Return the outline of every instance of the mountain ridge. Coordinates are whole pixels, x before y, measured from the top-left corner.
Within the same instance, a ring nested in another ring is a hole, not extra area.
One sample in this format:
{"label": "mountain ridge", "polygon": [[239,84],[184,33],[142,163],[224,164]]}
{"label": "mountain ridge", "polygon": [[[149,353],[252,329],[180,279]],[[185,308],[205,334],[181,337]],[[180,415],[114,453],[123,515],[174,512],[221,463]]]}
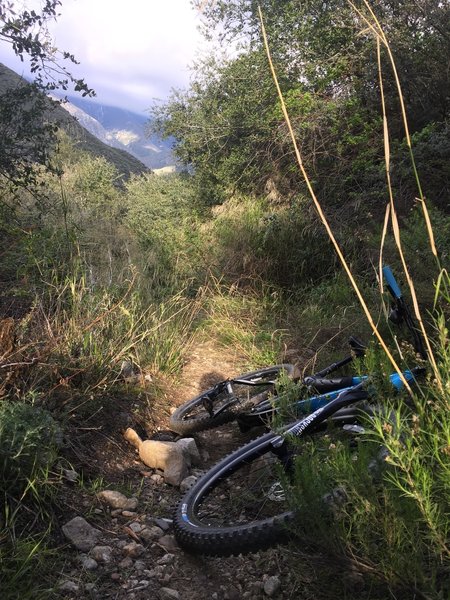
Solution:
{"label": "mountain ridge", "polygon": [[111,105],[104,104],[85,98],[74,96],[67,96],[67,101],[61,105],[78,119],[83,126],[94,135],[98,136],[103,142],[117,148],[127,151],[151,169],[165,168],[176,164],[171,152],[172,142],[162,140],[156,136],[148,135],[146,131],[150,118],[146,115]]}
{"label": "mountain ridge", "polygon": [[[110,146],[102,142],[98,138],[85,128],[58,102],[48,97],[48,110],[46,110],[46,118],[65,131],[68,136],[76,143],[79,148],[96,156],[103,157],[114,165],[122,177],[128,178],[133,174],[142,174],[150,170],[143,162],[124,149]],[[29,85],[27,81],[11,69],[0,63],[0,96],[22,86]]]}

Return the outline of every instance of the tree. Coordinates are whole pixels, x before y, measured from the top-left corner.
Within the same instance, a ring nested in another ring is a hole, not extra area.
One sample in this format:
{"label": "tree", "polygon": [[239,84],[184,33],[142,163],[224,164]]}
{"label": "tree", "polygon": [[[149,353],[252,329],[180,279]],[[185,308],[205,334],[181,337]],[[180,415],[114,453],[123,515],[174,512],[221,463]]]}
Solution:
{"label": "tree", "polygon": [[[372,199],[371,207],[384,206],[383,141],[375,38],[369,27],[347,0],[218,0],[211,3],[198,0],[194,3],[203,8],[205,34],[237,49],[233,57],[225,61],[213,57],[195,65],[191,87],[186,91],[176,91],[167,103],[154,111],[155,127],[161,134],[175,137],[175,153],[182,162],[192,167],[200,187],[210,201],[220,200],[225,190],[260,193],[268,182],[274,184],[283,196],[302,192],[302,182],[297,172],[291,146],[265,56],[257,7],[261,5],[273,58],[307,168],[314,179],[320,200],[337,207],[348,206],[352,215],[351,201],[360,202],[361,194]],[[433,122],[442,137],[448,115],[448,94],[450,75],[447,65],[450,35],[449,4],[432,0],[382,0],[374,7],[392,47],[401,78],[411,131],[419,132]],[[382,59],[393,152],[398,151],[400,161],[404,131],[396,85],[387,53],[383,52]],[[355,0],[356,7],[368,14],[363,1]],[[401,194],[406,189],[395,173]]]}
{"label": "tree", "polygon": [[36,165],[51,169],[50,154],[56,139],[56,125],[48,118],[53,104],[45,94],[56,89],[67,90],[70,85],[75,91],[90,96],[95,95],[83,79],[77,79],[71,74],[66,64],[77,64],[75,57],[67,51],[60,52],[52,46],[48,30],[48,23],[57,17],[57,10],[62,3],[58,0],[45,0],[39,11],[23,8],[18,9],[12,1],[0,2],[0,41],[11,45],[12,51],[23,61],[26,56],[30,61],[30,70],[34,77],[33,84],[18,83],[3,66],[1,74],[2,78],[0,89],[0,174],[15,185],[28,186],[36,184]]}

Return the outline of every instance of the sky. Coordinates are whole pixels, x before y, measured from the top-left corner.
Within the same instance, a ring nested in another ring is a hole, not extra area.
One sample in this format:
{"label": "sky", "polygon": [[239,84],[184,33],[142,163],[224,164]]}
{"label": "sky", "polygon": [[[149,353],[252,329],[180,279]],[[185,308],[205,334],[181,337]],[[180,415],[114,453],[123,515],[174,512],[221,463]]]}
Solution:
{"label": "sky", "polygon": [[[68,51],[74,55],[81,64],[77,67],[67,64],[76,76],[84,78],[89,86],[95,89],[98,102],[144,113],[156,99],[166,100],[172,88],[185,88],[189,82],[189,65],[205,51],[206,45],[198,30],[200,16],[191,6],[189,0],[62,0],[59,18],[49,26],[55,47]],[[27,76],[26,68],[15,56],[9,45],[0,41],[0,61],[22,75]],[[31,0],[23,2],[28,8],[37,1]],[[22,2],[15,2],[19,6]]]}

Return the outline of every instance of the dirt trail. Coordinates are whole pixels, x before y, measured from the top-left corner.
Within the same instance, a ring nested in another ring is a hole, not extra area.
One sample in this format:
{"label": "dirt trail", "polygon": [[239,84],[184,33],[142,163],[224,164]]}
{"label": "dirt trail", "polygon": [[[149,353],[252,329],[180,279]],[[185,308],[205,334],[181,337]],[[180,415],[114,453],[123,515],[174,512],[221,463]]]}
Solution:
{"label": "dirt trail", "polygon": [[[128,491],[127,496],[138,495],[137,508],[132,511],[113,510],[86,494],[75,501],[68,496],[68,514],[61,517],[67,521],[74,515],[80,515],[101,532],[100,546],[105,548],[104,552],[84,553],[71,547],[66,548],[66,563],[60,579],[62,598],[112,598],[120,600],[166,599],[171,600],[237,600],[242,598],[250,600],[304,598],[309,597],[299,593],[290,573],[282,549],[272,549],[243,557],[219,558],[192,557],[176,545],[170,521],[174,507],[182,497],[179,490],[165,483],[161,475],[145,467],[137,458],[133,448],[117,437],[114,441],[116,458],[111,466],[111,447],[98,452],[96,470],[101,471],[103,459],[106,473],[121,465],[121,474],[126,473]],[[220,380],[239,373],[242,366],[241,356],[235,356],[207,341],[202,341],[193,348],[178,385],[170,391],[173,406],[178,405]],[[201,468],[206,469],[220,457],[245,441],[236,426],[232,424],[224,428],[196,436],[197,442],[204,455],[205,464]],[[144,528],[163,527],[163,531],[152,540],[144,540],[140,534]],[[120,489],[118,485],[105,477],[103,488]]]}

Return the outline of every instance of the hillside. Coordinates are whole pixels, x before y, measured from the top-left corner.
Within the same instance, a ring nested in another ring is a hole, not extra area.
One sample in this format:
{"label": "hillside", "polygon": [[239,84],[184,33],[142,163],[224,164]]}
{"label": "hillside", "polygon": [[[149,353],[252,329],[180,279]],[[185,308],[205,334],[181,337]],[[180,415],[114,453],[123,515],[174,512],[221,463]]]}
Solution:
{"label": "hillside", "polygon": [[[46,116],[50,120],[55,123],[68,134],[71,139],[76,143],[79,148],[95,156],[103,157],[115,166],[121,175],[127,178],[132,174],[138,174],[146,172],[149,169],[143,163],[123,149],[114,148],[104,143],[91,133],[85,129],[82,125],[59,104],[49,98],[48,103],[49,110]],[[9,68],[0,63],[0,95],[2,95],[7,91],[24,85],[28,85],[26,81]]]}
{"label": "hillside", "polygon": [[147,135],[146,131],[149,121],[149,116],[113,106],[106,105],[78,96],[68,96],[68,102],[62,106],[76,118],[80,124],[104,143],[120,149],[125,150],[152,169],[164,168],[175,165],[175,160],[171,152],[172,142],[168,140],[162,140],[154,135]]}

